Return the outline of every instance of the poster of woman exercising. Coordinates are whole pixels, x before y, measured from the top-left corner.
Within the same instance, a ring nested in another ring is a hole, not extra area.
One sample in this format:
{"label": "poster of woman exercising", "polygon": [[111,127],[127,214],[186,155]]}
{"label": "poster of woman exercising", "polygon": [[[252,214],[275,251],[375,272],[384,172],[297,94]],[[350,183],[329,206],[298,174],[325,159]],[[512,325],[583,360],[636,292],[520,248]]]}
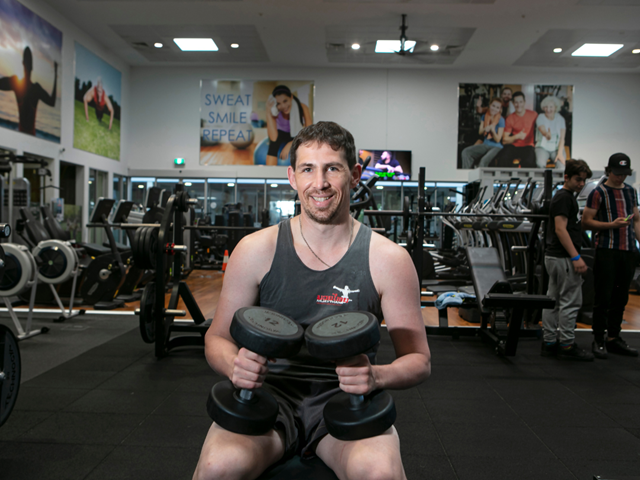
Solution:
{"label": "poster of woman exercising", "polygon": [[293,138],[303,128],[313,123],[314,81],[300,81],[208,80],[201,80],[200,126],[200,165],[251,165],[284,166],[289,165],[289,152]]}
{"label": "poster of woman exercising", "polygon": [[61,115],[61,92],[60,83],[62,48],[62,32],[27,8],[14,0],[0,0],[0,126],[60,144]]}

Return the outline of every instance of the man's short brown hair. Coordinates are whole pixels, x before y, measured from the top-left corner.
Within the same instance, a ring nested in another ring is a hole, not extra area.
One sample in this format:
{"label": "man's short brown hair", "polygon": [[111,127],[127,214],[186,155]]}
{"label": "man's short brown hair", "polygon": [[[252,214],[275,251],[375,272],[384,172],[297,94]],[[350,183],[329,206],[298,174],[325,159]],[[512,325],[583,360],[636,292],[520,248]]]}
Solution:
{"label": "man's short brown hair", "polygon": [[567,159],[566,161],[564,174],[570,178],[575,175],[579,175],[584,172],[587,175],[586,178],[592,178],[592,172],[590,168],[587,163],[583,160],[579,159]]}
{"label": "man's short brown hair", "polygon": [[297,149],[302,145],[318,144],[319,145],[328,145],[335,151],[340,151],[350,170],[356,165],[356,152],[354,139],[350,132],[334,122],[325,121],[321,121],[304,128],[297,134],[293,141],[290,151],[290,158],[291,166],[295,171],[297,155]]}

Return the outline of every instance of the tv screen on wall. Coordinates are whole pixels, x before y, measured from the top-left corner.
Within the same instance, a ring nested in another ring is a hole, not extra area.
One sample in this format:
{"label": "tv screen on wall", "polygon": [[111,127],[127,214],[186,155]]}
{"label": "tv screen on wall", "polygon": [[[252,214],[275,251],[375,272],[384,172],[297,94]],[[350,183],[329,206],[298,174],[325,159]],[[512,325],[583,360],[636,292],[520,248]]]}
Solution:
{"label": "tv screen on wall", "polygon": [[369,150],[361,149],[359,152],[359,158],[358,160],[361,165],[365,164],[367,158],[371,158],[362,172],[362,179],[365,180],[375,175],[381,180],[407,181],[411,179],[411,151],[387,150]]}

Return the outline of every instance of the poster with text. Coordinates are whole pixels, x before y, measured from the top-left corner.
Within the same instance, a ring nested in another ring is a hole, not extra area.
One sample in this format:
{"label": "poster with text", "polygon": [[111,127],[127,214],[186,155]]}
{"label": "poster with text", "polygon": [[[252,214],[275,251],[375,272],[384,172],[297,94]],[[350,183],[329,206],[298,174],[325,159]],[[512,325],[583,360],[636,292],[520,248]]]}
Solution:
{"label": "poster with text", "polygon": [[120,159],[121,86],[121,72],[113,67],[84,47],[76,42],[75,47],[74,115],[74,148],[89,152],[116,160]]}
{"label": "poster with text", "polygon": [[514,168],[555,168],[564,170],[566,158],[571,158],[572,136],[573,86],[565,85],[521,84],[459,84],[459,93],[457,169],[469,169],[487,167]]}
{"label": "poster with text", "polygon": [[201,80],[200,126],[200,165],[246,165],[289,166],[289,152],[293,138],[303,127],[313,124],[314,81],[272,81],[237,80]]}
{"label": "poster with text", "polygon": [[60,144],[61,116],[61,96],[60,79],[62,51],[62,32],[15,0],[0,0],[0,127],[17,131]]}

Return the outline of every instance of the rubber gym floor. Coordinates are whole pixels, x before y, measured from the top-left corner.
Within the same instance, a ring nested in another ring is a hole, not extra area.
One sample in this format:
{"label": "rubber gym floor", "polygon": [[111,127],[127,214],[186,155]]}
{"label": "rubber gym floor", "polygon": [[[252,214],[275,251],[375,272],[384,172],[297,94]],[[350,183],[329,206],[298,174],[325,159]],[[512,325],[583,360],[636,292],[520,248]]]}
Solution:
{"label": "rubber gym floor", "polygon": [[[399,414],[396,424],[401,440],[403,459],[408,479],[592,479],[594,475],[613,480],[640,479],[640,360],[616,356],[591,363],[577,363],[539,357],[539,340],[521,339],[516,358],[500,358],[478,338],[468,337],[456,340],[443,336],[431,336],[432,376],[421,386],[393,393]],[[177,350],[161,361],[154,358],[152,346],[142,342],[134,315],[84,315],[60,324],[37,318],[35,326],[49,326],[52,332],[20,342],[24,375],[16,406],[7,423],[0,430],[0,480],[38,479],[190,479],[210,422],[205,410],[207,392],[219,378],[207,365],[201,348]],[[318,459],[309,465],[296,461],[260,477],[272,479],[305,479],[336,478]],[[385,329],[378,357],[379,364],[393,361],[394,353]],[[627,332],[625,338],[631,345],[640,348],[640,334]],[[578,344],[588,346],[592,337],[586,332],[578,332]],[[4,313],[1,322],[10,324]]]}

